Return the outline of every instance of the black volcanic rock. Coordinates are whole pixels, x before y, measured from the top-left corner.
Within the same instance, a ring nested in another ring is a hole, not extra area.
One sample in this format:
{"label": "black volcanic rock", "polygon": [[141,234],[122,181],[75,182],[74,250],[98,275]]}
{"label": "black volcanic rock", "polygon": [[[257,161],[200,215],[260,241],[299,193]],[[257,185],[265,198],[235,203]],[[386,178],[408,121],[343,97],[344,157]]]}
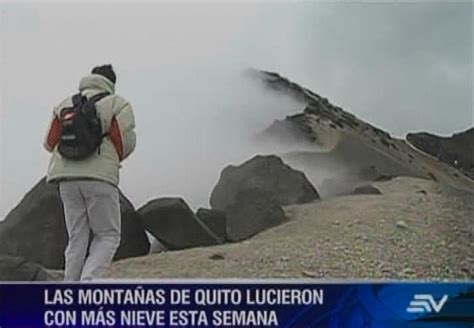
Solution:
{"label": "black volcanic rock", "polygon": [[365,186],[361,186],[354,189],[353,194],[358,195],[380,195],[382,194],[379,189],[371,185],[363,185]]}
{"label": "black volcanic rock", "polygon": [[196,214],[199,219],[218,237],[219,241],[224,242],[226,238],[226,215],[224,211],[209,209],[203,208],[199,208]]}
{"label": "black volcanic rock", "polygon": [[147,231],[151,233],[156,238],[169,250],[175,250],[201,246],[206,246],[219,244],[222,242],[213,233],[192,211],[182,198],[159,198],[149,202],[138,210],[141,219]]}
{"label": "black volcanic rock", "polygon": [[263,231],[278,225],[286,221],[286,217],[279,201],[274,198],[267,192],[257,189],[248,189],[238,193],[234,203],[226,207],[225,211],[227,220],[226,231],[227,240],[235,242],[246,239]]}
{"label": "black volcanic rock", "polygon": [[64,267],[64,251],[67,241],[67,234],[64,222],[63,206],[60,199],[58,185],[56,184],[47,184],[43,178],[27,193],[21,201],[6,217],[4,221],[0,223],[0,254],[6,254],[23,257],[28,260],[39,263],[44,266],[51,269],[60,269]]}
{"label": "black volcanic rock", "polygon": [[310,202],[319,199],[318,193],[302,172],[293,169],[287,165],[278,157],[273,155],[267,156],[262,156],[258,155],[239,166],[229,166],[224,169],[217,184],[214,188],[211,195],[210,202],[213,209],[226,210],[227,207],[235,203],[239,193],[250,189],[256,189],[267,193],[282,205],[286,205]]}
{"label": "black volcanic rock", "polygon": [[450,137],[443,137],[428,133],[409,133],[406,138],[415,147],[437,158],[441,161],[459,169],[468,176],[474,178],[474,128],[471,128],[466,131],[454,134]]}
{"label": "black volcanic rock", "polygon": [[140,256],[148,254],[150,247],[150,243],[144,229],[138,214],[131,202],[120,192],[121,223],[121,243],[115,255],[114,260]]}
{"label": "black volcanic rock", "polygon": [[4,255],[0,255],[0,281],[48,281],[48,274],[44,268],[40,265],[36,263],[30,262],[23,258],[19,257]]}
{"label": "black volcanic rock", "polygon": [[[67,243],[67,234],[64,222],[63,206],[60,198],[58,184],[54,183],[46,183],[43,178],[27,193],[21,201],[6,217],[4,221],[0,223],[0,254],[6,254],[23,257],[28,260],[38,263],[50,269],[62,269],[64,265],[64,258],[63,254]],[[115,260],[148,254],[149,249],[149,242],[139,219],[132,205],[123,194],[120,195],[122,234],[121,243],[114,258]]]}

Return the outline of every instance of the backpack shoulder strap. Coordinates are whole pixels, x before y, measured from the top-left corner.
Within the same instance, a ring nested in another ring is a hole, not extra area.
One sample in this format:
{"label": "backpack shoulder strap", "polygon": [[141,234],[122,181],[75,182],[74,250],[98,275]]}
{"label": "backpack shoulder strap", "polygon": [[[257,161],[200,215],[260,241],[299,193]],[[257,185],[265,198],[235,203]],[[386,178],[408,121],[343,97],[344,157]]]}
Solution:
{"label": "backpack shoulder strap", "polygon": [[104,98],[110,95],[111,94],[107,92],[104,92],[100,93],[96,95],[95,95],[89,99],[89,102],[94,103],[94,104]]}
{"label": "backpack shoulder strap", "polygon": [[73,106],[75,106],[79,104],[84,102],[85,101],[84,96],[80,93],[73,95],[71,99],[72,99]]}

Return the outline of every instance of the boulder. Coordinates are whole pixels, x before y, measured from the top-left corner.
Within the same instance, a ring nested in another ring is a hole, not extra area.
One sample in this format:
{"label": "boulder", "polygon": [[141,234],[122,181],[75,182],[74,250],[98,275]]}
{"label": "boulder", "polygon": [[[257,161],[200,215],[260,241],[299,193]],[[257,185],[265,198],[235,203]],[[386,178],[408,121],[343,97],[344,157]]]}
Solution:
{"label": "boulder", "polygon": [[56,184],[47,184],[43,178],[29,191],[15,208],[9,212],[5,219],[0,225],[0,254],[8,254],[23,257],[28,260],[38,263],[48,268],[59,269],[64,267],[64,258],[63,254],[67,241],[67,234],[64,222],[63,206],[60,199],[58,185]]}
{"label": "boulder", "polygon": [[278,225],[286,221],[285,214],[281,206],[279,201],[274,198],[270,193],[262,191],[258,189],[249,189],[241,192],[237,195],[235,203],[229,206],[225,209],[226,217],[226,234],[227,240],[234,242],[244,240],[265,230]]}
{"label": "boulder", "polygon": [[220,242],[224,242],[226,238],[226,219],[225,212],[219,210],[215,210],[203,208],[199,208],[196,214],[199,219],[216,235]]}
{"label": "boulder", "polygon": [[48,281],[48,274],[42,266],[36,263],[31,262],[21,257],[12,256],[6,255],[0,255],[0,281]]}
{"label": "boulder", "polygon": [[273,155],[267,156],[262,156],[258,155],[239,166],[228,166],[222,172],[219,180],[212,192],[210,200],[211,207],[214,209],[223,210],[228,206],[234,204],[239,193],[246,190],[253,189],[257,189],[269,194],[282,205],[286,205],[310,202],[319,199],[318,193],[302,172],[293,169],[287,165],[278,157]]}
{"label": "boulder", "polygon": [[182,198],[159,198],[149,202],[138,210],[141,219],[146,230],[162,243],[168,250],[174,250],[202,246],[216,245],[220,243],[218,238],[212,232],[192,211]]}
{"label": "boulder", "polygon": [[[46,183],[43,178],[28,192],[20,202],[6,217],[0,225],[0,254],[6,254],[23,257],[28,260],[38,263],[49,269],[64,269],[64,251],[67,244],[67,234],[64,222],[63,206],[60,198],[58,184],[54,183]],[[120,195],[122,238],[121,243],[114,258],[116,260],[135,256],[146,255],[149,250],[149,242],[137,214],[129,200],[122,194]]]}
{"label": "boulder", "polygon": [[380,195],[382,194],[379,189],[371,185],[363,185],[365,186],[361,186],[354,189],[353,194],[358,195]]}
{"label": "boulder", "polygon": [[121,243],[115,255],[114,260],[140,256],[148,254],[150,247],[150,243],[139,216],[132,203],[120,192],[121,222]]}

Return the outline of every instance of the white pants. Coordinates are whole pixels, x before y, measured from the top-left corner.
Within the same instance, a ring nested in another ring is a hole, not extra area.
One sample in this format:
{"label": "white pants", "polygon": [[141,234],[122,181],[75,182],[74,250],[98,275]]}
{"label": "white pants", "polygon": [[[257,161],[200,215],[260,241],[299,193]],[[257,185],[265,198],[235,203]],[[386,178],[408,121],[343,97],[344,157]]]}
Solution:
{"label": "white pants", "polygon": [[[114,255],[120,243],[121,227],[119,195],[118,189],[109,183],[91,180],[60,182],[59,189],[64,208],[66,226],[69,238],[67,247],[65,251],[65,281],[86,281],[101,278],[112,261]],[[89,246],[91,234],[92,238]]]}

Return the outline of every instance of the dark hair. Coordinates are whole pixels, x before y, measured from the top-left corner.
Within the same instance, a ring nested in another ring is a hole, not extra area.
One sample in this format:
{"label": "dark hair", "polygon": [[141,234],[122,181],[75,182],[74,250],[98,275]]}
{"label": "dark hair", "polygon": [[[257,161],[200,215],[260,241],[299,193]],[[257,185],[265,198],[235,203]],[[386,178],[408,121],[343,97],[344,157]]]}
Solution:
{"label": "dark hair", "polygon": [[116,75],[113,69],[112,65],[108,64],[100,66],[98,66],[94,67],[90,73],[100,75],[106,78],[110,81],[115,84],[116,82]]}

